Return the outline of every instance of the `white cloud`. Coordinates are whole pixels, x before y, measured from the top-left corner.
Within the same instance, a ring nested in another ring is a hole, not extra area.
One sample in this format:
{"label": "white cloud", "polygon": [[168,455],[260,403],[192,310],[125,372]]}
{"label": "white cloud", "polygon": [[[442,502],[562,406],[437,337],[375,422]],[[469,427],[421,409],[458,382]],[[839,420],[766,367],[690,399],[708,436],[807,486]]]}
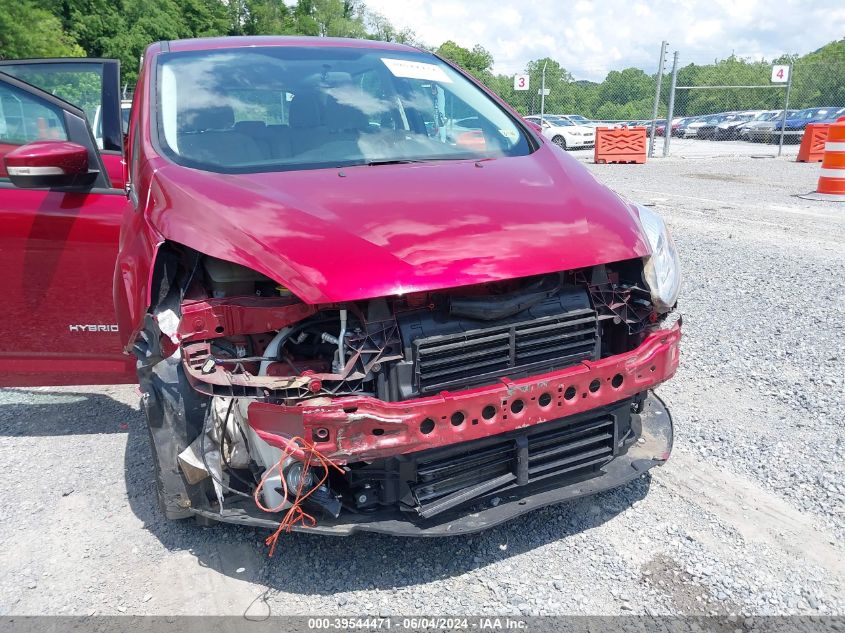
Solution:
{"label": "white cloud", "polygon": [[397,27],[412,29],[423,42],[435,46],[448,39],[468,48],[478,43],[492,52],[496,61],[496,71],[509,74],[521,71],[529,60],[549,56],[557,60],[578,79],[601,80],[609,70],[633,66],[652,72],[656,69],[661,39],[670,41],[670,51],[679,50],[681,63],[705,63],[734,54],[755,59],[763,57],[770,59],[784,53],[804,54],[845,36],[845,4],[840,0],[661,0],[632,2],[628,0],[582,0],[572,3],[548,0],[366,0],[367,6],[383,14]]}

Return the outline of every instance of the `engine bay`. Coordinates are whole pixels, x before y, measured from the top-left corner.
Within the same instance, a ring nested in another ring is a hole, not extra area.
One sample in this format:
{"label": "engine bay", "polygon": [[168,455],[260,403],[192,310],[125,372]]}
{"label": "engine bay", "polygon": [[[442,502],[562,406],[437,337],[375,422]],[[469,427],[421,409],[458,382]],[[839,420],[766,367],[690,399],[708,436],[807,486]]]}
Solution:
{"label": "engine bay", "polygon": [[[285,512],[286,520],[303,522],[306,510],[336,519],[343,510],[364,514],[391,508],[425,520],[485,496],[566,477],[586,477],[625,451],[639,436],[638,410],[644,399],[641,391],[621,384],[630,379],[613,358],[634,351],[666,316],[653,307],[644,283],[642,260],[465,287],[324,305],[305,304],[281,285],[255,271],[199,254],[174,253],[173,273],[159,277],[161,302],[155,317],[163,357],[177,358],[203,412],[200,431],[178,454],[178,465],[187,482],[198,490],[197,506],[216,505],[219,512],[251,500],[261,513]],[[596,377],[588,386],[556,383],[540,378],[587,365]],[[601,395],[601,402],[586,399]]]}
{"label": "engine bay", "polygon": [[435,393],[493,383],[505,376],[511,379],[546,372],[630,350],[639,343],[646,328],[660,319],[638,277],[637,262],[455,289],[317,307],[301,303],[284,288],[257,273],[207,257],[184,300],[178,337],[188,375],[196,389],[209,395],[259,398],[288,404],[312,398],[368,395],[386,402],[396,402]]}

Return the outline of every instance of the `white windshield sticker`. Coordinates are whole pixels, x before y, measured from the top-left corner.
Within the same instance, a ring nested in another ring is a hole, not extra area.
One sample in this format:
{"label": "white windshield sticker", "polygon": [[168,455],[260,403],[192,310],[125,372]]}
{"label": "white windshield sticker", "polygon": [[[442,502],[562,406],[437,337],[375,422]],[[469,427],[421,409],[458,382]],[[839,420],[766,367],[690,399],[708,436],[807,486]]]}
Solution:
{"label": "white windshield sticker", "polygon": [[441,67],[434,64],[397,59],[381,58],[381,60],[395,77],[426,80],[447,83],[452,83],[452,81]]}

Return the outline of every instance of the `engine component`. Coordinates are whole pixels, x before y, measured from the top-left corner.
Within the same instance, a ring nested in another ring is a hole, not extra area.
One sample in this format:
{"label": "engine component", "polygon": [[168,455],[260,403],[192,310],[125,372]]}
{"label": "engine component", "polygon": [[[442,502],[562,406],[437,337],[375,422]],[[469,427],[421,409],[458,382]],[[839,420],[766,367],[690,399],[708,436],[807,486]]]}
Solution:
{"label": "engine component", "polygon": [[548,275],[523,289],[509,293],[496,295],[450,297],[449,304],[449,315],[460,318],[467,318],[484,321],[493,321],[503,319],[514,315],[555,295],[561,286],[560,275]]}
{"label": "engine component", "polygon": [[[539,290],[529,287],[522,300],[515,292],[504,301],[508,308],[529,303],[530,307],[510,316],[493,321],[454,317],[443,311],[420,310],[399,315],[398,320],[404,347],[404,360],[391,367],[389,399],[394,401],[437,392],[444,389],[459,389],[492,382],[505,375],[514,378],[571,366],[581,361],[598,357],[598,332],[595,312],[586,289],[582,286],[559,288],[550,296],[538,301]],[[489,296],[476,301],[476,306],[482,306]]]}
{"label": "engine component", "polygon": [[517,487],[545,481],[563,481],[584,478],[596,473],[613,458],[626,452],[640,434],[640,418],[632,410],[632,399],[626,399],[613,405],[487,438],[375,461],[352,468],[347,476],[349,497],[359,510],[371,510],[380,505],[398,504],[401,509],[428,518],[472,501]]}
{"label": "engine component", "polygon": [[243,266],[227,261],[208,256],[204,256],[203,261],[203,267],[208,281],[208,285],[212,292],[212,296],[216,298],[243,295],[255,295],[257,286],[263,284],[273,286],[273,282],[262,274]]}

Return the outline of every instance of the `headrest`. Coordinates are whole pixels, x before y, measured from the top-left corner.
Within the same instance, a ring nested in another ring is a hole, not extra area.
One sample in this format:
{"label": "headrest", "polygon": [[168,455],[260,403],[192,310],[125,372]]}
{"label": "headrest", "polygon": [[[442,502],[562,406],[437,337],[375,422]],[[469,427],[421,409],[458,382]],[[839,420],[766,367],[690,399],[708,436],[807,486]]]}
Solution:
{"label": "headrest", "polygon": [[219,130],[231,128],[234,123],[234,112],[232,107],[224,105],[222,106],[210,106],[202,108],[195,108],[183,110],[179,115],[179,130],[182,132],[199,132],[209,130]]}
{"label": "headrest", "polygon": [[303,91],[295,94],[290,104],[289,119],[290,128],[309,128],[321,125],[321,104],[317,92]]}
{"label": "headrest", "polygon": [[248,120],[239,121],[234,124],[235,131],[254,137],[259,137],[264,134],[267,126],[264,121]]}
{"label": "headrest", "polygon": [[339,131],[346,131],[350,130],[361,131],[367,131],[369,127],[368,119],[362,111],[353,106],[339,103],[335,98],[329,97],[326,106],[325,124],[330,130]]}

